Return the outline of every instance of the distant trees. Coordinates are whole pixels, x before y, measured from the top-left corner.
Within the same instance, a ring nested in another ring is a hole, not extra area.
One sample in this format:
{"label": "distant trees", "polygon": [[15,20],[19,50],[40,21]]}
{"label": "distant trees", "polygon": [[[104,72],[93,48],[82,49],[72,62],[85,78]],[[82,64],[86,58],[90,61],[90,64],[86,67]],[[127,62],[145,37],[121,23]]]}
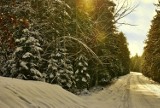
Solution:
{"label": "distant trees", "polygon": [[148,37],[146,41],[146,46],[144,48],[143,58],[142,69],[142,73],[146,76],[156,81],[160,82],[160,12],[159,8],[160,4],[160,0],[158,5],[157,3],[157,5],[158,9],[156,11],[157,13],[154,17],[152,21],[151,27],[148,33],[147,37]]}
{"label": "distant trees", "polygon": [[137,53],[135,56],[131,57],[131,59],[130,70],[134,72],[141,72],[142,58],[140,55],[139,57]]}
{"label": "distant trees", "polygon": [[[86,88],[88,89],[93,86],[102,84],[106,84],[116,77],[129,73],[129,65],[130,63],[128,45],[124,34],[118,31],[116,25],[117,21],[116,18],[120,19],[117,12],[115,16],[115,8],[116,4],[112,1],[108,0],[93,0],[90,6],[80,0],[73,1],[71,0],[11,0],[3,0],[0,3],[0,50],[0,75],[10,77],[19,78],[27,80],[43,80],[48,83],[57,84],[68,90],[79,89],[81,90]],[[121,13],[124,17],[126,11]]]}

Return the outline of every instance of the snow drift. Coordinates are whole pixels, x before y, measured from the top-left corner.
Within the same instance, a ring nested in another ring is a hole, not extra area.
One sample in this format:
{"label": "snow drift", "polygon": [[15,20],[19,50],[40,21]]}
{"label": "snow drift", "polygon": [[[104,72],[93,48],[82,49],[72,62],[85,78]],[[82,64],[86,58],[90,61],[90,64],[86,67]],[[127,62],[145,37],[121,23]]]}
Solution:
{"label": "snow drift", "polygon": [[0,77],[0,108],[88,108],[87,102],[86,101],[73,94],[61,88],[60,86],[56,85],[52,85],[47,83],[36,81],[27,81],[16,79]]}

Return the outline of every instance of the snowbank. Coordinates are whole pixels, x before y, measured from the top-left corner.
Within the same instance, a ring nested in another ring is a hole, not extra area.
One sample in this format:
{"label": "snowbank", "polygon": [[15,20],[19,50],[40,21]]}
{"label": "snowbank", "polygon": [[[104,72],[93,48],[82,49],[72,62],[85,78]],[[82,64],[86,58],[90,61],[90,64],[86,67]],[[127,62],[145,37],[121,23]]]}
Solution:
{"label": "snowbank", "polygon": [[59,86],[57,85],[53,85],[42,82],[36,81],[27,81],[16,79],[0,77],[0,108],[88,108],[90,107],[86,101],[71,93],[63,89]]}

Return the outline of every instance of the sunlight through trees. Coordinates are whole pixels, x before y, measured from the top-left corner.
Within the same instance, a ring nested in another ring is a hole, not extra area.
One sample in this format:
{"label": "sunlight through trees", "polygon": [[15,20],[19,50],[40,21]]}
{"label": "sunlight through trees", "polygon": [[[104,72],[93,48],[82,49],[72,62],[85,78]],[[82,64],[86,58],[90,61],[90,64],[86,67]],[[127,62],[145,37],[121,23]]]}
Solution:
{"label": "sunlight through trees", "polygon": [[[124,34],[121,32],[119,32],[116,26],[118,15],[122,15],[130,10],[125,10],[123,14],[121,13],[115,16],[116,10],[116,5],[113,1],[107,0],[76,0],[78,1],[67,0],[7,0],[9,1],[3,0],[0,3],[0,51],[1,49],[0,57],[0,73],[2,76],[9,77],[19,78],[27,80],[41,80],[50,83],[54,84],[58,84],[64,88],[73,92],[79,90],[88,89],[94,86],[105,85],[110,82],[113,78],[130,73],[129,72],[129,54],[127,41]],[[119,16],[119,19],[123,17]],[[122,10],[126,8],[123,7]]]}

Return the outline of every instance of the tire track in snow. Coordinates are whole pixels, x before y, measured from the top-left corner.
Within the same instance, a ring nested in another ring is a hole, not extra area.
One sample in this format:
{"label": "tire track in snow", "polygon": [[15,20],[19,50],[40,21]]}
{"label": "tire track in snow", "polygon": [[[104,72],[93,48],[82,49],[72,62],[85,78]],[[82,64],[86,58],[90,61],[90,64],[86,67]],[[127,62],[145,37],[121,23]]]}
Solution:
{"label": "tire track in snow", "polygon": [[118,108],[129,108],[130,104],[130,81],[131,75],[128,75],[127,80],[126,78],[126,82],[123,88],[124,89],[123,92],[121,100],[122,98],[121,102],[122,100],[122,102],[119,106]]}

